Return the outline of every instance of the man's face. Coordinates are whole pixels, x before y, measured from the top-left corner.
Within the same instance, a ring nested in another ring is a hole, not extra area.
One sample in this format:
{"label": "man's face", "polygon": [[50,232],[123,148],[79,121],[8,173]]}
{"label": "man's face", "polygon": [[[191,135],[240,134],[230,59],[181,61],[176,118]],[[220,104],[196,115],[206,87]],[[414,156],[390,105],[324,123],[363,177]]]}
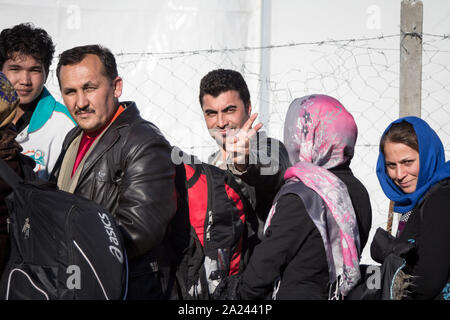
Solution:
{"label": "man's face", "polygon": [[23,106],[31,103],[40,96],[47,76],[43,64],[39,62],[29,55],[12,54],[11,58],[5,61],[2,68],[2,71],[14,87],[20,99],[20,105]]}
{"label": "man's face", "polygon": [[112,81],[103,73],[103,66],[100,60],[96,55],[88,54],[82,61],[76,64],[62,66],[60,70],[60,80],[61,92],[64,102],[77,124],[87,133],[92,133],[100,129],[112,118],[116,111],[118,106],[117,100],[120,96],[122,92],[122,79],[118,76]]}
{"label": "man's face", "polygon": [[251,111],[251,106],[250,104],[247,111],[238,91],[234,90],[230,90],[222,93],[215,97],[206,93],[202,99],[203,103],[202,108],[207,127],[211,135],[224,150],[225,140],[234,136],[249,118]]}

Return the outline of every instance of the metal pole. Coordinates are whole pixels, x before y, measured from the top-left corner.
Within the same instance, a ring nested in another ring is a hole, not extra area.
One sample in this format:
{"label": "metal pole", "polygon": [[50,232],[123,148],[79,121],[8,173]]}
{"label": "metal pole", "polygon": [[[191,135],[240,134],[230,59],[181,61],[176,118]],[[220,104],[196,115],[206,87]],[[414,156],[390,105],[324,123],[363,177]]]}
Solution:
{"label": "metal pole", "polygon": [[423,6],[422,1],[410,0],[402,0],[401,5],[401,17],[400,26],[401,30],[400,49],[400,97],[399,116],[414,116],[421,117],[421,100],[422,78],[422,37],[423,15]]}

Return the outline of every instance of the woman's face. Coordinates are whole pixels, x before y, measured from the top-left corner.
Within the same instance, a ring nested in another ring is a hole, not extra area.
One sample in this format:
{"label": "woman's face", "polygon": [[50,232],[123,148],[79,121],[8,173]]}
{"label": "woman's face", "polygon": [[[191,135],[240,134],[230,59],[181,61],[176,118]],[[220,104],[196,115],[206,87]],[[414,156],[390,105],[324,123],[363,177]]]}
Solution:
{"label": "woman's face", "polygon": [[397,186],[399,186],[404,193],[413,193],[416,189],[419,173],[420,166],[419,155],[417,151],[402,143],[397,143],[389,141],[386,141],[384,148],[384,152],[386,168],[387,173]]}

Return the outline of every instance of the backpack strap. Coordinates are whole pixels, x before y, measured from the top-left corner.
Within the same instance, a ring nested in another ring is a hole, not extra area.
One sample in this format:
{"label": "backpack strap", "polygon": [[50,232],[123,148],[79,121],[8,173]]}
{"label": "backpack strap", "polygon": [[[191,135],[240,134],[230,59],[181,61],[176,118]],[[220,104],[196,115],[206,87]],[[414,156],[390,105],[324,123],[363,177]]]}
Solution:
{"label": "backpack strap", "polygon": [[23,182],[23,180],[3,159],[0,159],[0,178],[2,178],[9,186],[15,190],[19,184]]}
{"label": "backpack strap", "polygon": [[199,165],[195,165],[193,166],[195,170],[195,171],[193,175],[190,179],[186,181],[186,185],[188,189],[189,189],[195,185],[195,184],[198,180],[202,172],[202,167],[200,163]]}
{"label": "backpack strap", "polygon": [[393,215],[394,201],[390,200],[389,205],[388,214],[388,218],[386,230],[391,234],[392,234],[393,219],[394,213]]}
{"label": "backpack strap", "polygon": [[34,160],[27,156],[25,155],[21,154],[18,158],[22,170],[23,176],[23,180],[27,182],[29,181],[33,181],[39,179],[37,174],[34,170]]}

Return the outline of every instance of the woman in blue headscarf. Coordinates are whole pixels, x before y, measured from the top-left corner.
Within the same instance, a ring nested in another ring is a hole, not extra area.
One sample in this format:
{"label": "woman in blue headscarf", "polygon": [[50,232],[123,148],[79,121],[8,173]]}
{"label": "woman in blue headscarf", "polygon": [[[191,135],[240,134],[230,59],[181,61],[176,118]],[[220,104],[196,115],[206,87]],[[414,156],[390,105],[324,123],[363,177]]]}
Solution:
{"label": "woman in blue headscarf", "polygon": [[394,211],[401,214],[396,241],[403,242],[416,243],[416,250],[407,257],[407,273],[411,275],[411,284],[408,288],[409,293],[406,298],[413,299],[432,299],[439,298],[450,299],[450,199],[450,161],[445,163],[445,156],[442,142],[434,130],[422,119],[415,117],[403,117],[390,124],[383,134],[380,143],[380,152],[377,165],[377,175],[382,188],[387,197],[394,202]]}

